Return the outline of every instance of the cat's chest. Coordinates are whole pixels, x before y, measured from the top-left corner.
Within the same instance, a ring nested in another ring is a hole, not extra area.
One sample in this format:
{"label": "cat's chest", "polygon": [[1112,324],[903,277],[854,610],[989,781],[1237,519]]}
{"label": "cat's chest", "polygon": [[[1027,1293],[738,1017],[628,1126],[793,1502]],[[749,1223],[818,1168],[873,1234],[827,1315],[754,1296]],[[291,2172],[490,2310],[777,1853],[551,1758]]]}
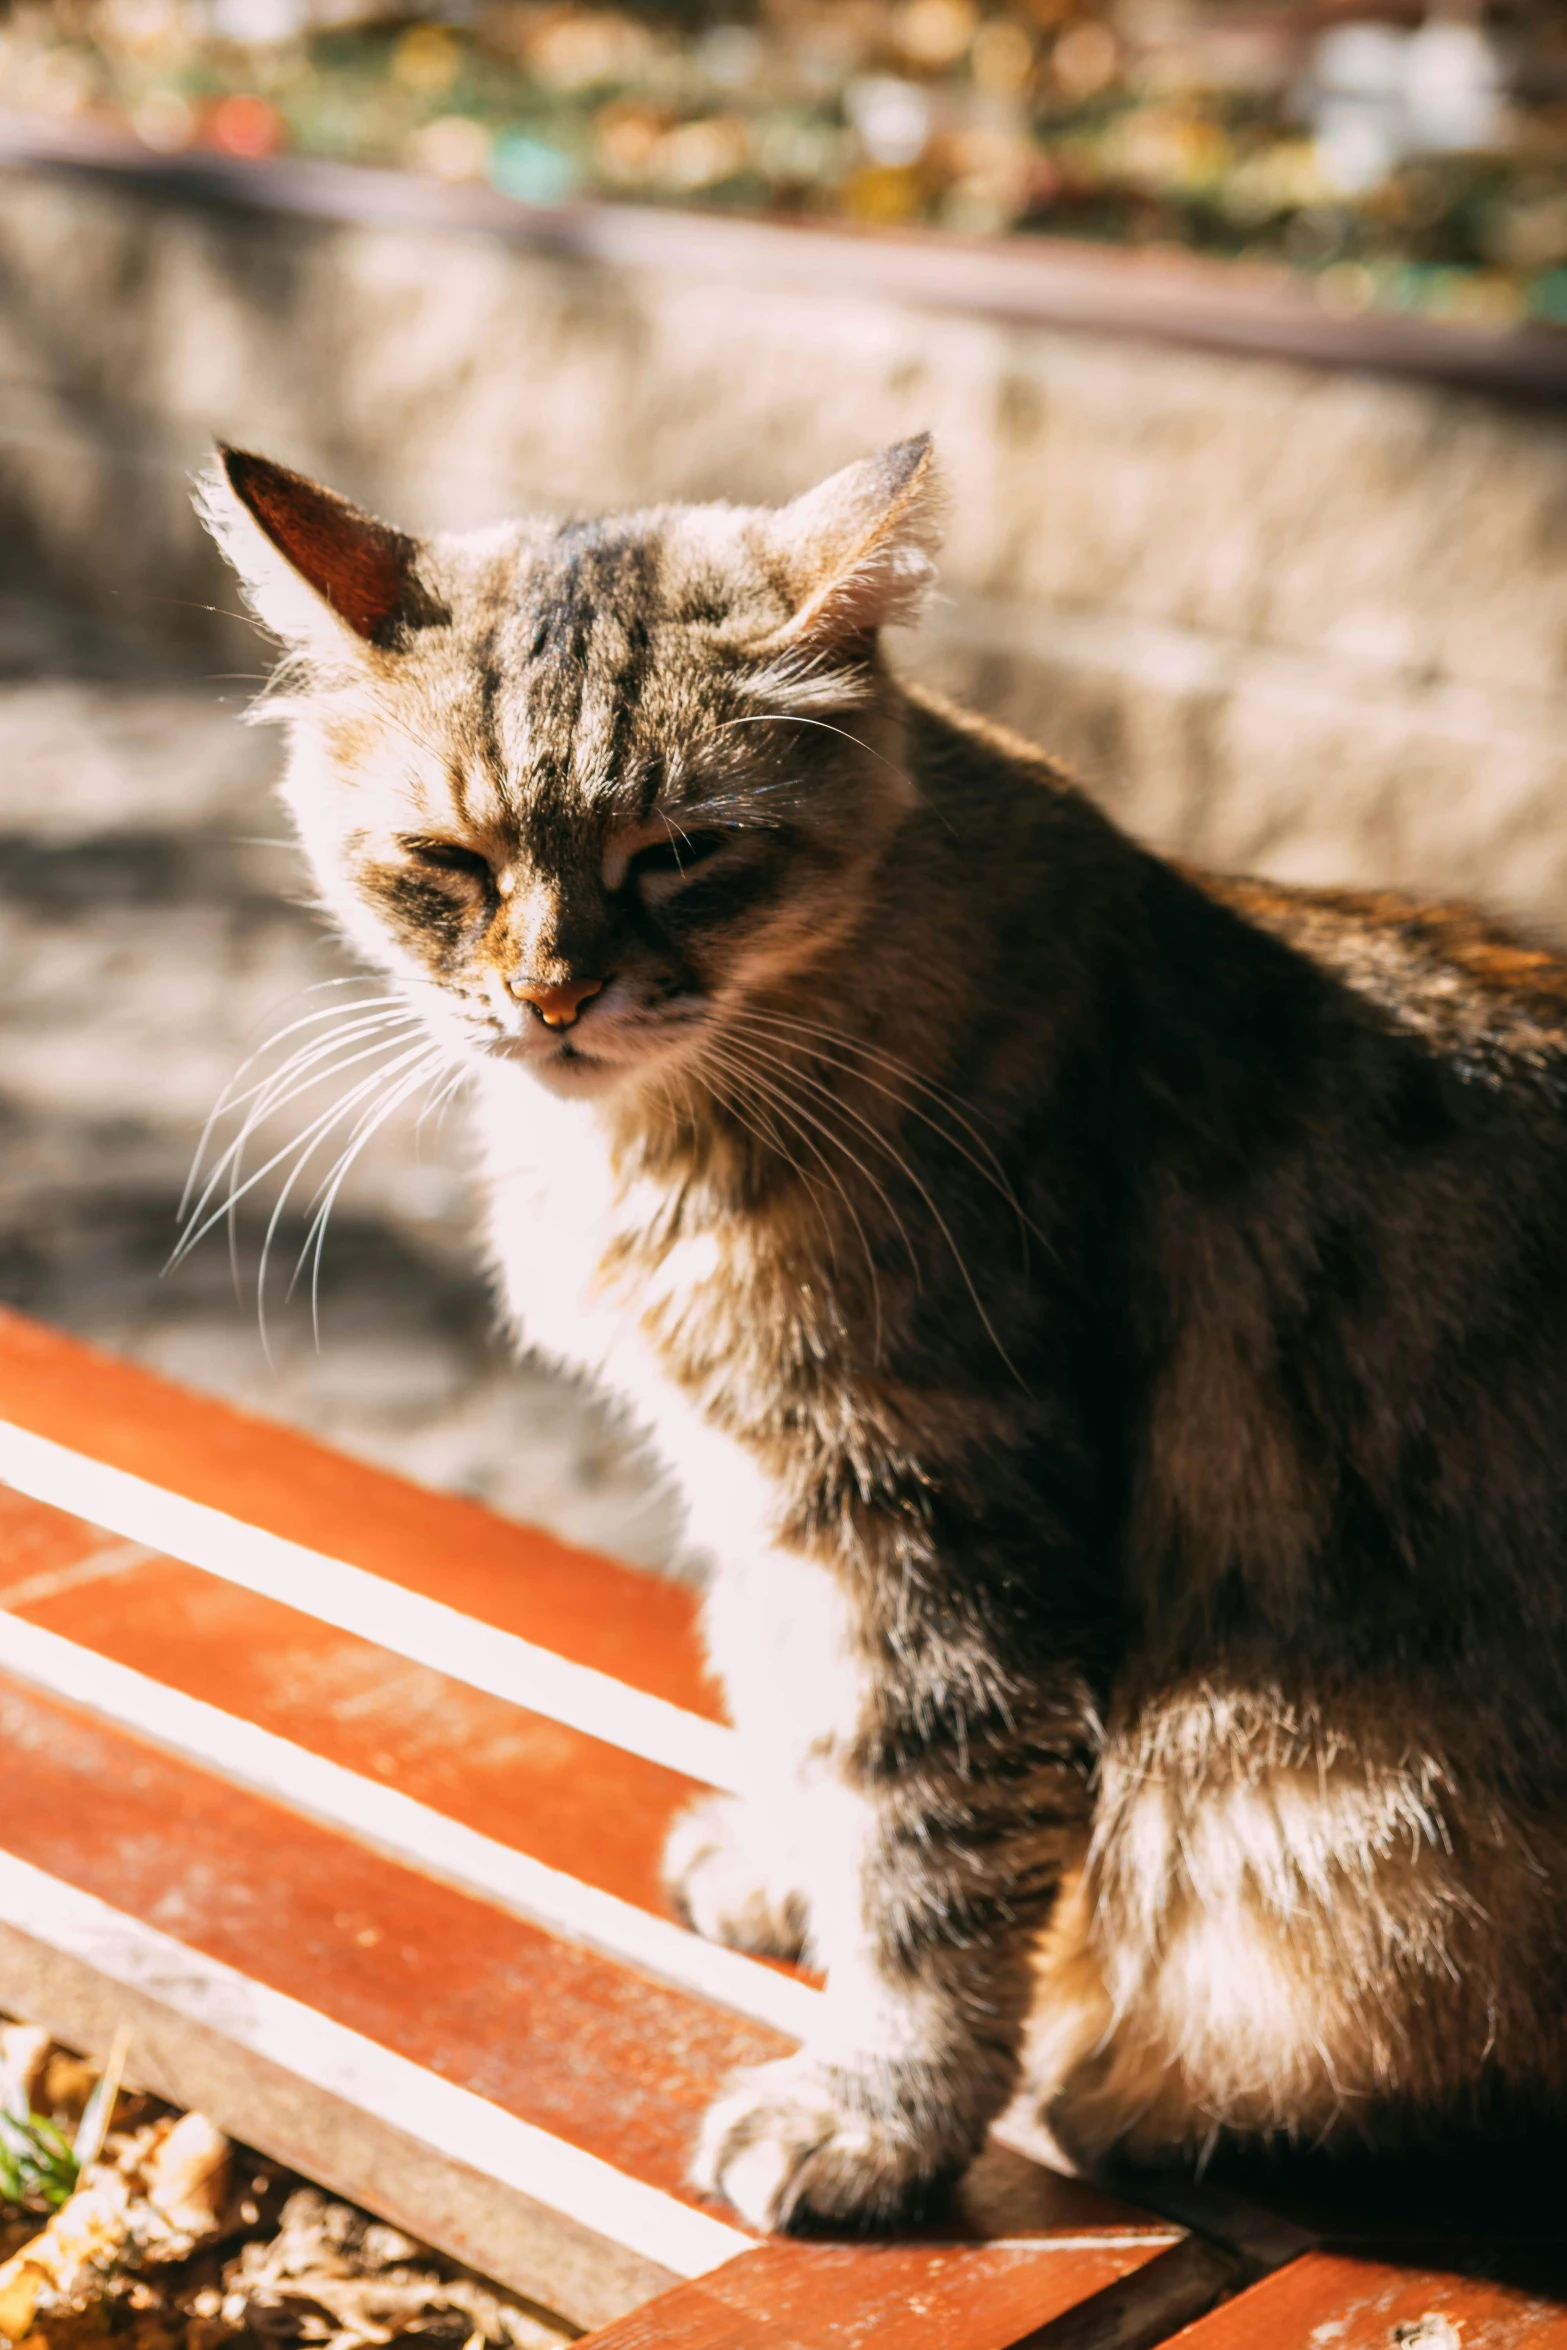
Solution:
{"label": "cat's chest", "polygon": [[[723,1248],[714,1235],[700,1233],[666,1248],[648,1249],[641,1237],[646,1205],[617,1182],[598,1124],[581,1104],[561,1102],[507,1072],[478,1089],[476,1121],[488,1191],[490,1247],[509,1308],[524,1344],[589,1377],[627,1407],[684,1491],[692,1540],[720,1554],[739,1545],[749,1551],[770,1540],[783,1498],[750,1446],[719,1425],[712,1406],[726,1382]],[[693,1351],[717,1372],[702,1382],[688,1375]],[[661,1345],[650,1332],[672,1332],[675,1342]]]}
{"label": "cat's chest", "polygon": [[475,1112],[487,1185],[489,1238],[507,1302],[527,1344],[574,1369],[597,1373],[624,1317],[613,1310],[598,1275],[613,1241],[618,1217],[607,1157],[595,1130],[576,1104],[560,1104],[538,1090],[491,1080],[480,1089]]}

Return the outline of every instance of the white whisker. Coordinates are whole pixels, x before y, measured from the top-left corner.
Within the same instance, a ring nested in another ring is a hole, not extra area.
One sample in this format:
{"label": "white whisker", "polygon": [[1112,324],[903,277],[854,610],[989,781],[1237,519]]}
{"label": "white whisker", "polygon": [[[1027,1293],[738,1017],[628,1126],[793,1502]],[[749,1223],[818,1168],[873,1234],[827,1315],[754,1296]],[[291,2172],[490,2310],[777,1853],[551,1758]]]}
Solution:
{"label": "white whisker", "polygon": [[471,1080],[474,1071],[465,1064],[460,1064],[451,1069],[447,1084],[433,1096],[421,1112],[415,1128],[416,1138],[422,1138],[427,1121],[433,1117],[435,1122],[434,1132],[439,1135],[445,1117],[462,1086]]}
{"label": "white whisker", "polygon": [[[836,1266],[836,1238],[817,1194],[820,1180],[803,1165],[773,1123],[770,1114],[753,1100],[748,1111],[733,1092],[721,1093],[701,1071],[700,1064],[705,1055],[699,1053],[693,1073],[695,1080],[720,1108],[726,1110],[765,1151],[783,1162],[807,1190],[831,1259]],[[737,1083],[743,1085],[746,1079],[737,1065],[728,1065]],[[663,1089],[667,1109],[674,1114],[667,1088]]]}
{"label": "white whisker", "polygon": [[[917,1192],[946,1243],[987,1335],[1019,1386],[1027,1387],[996,1331],[957,1242],[930,1191],[912,1165],[871,1120],[840,1099],[825,1084],[773,1054],[766,1053],[752,1038],[747,1046],[775,1067],[785,1069],[829,1106],[853,1122],[880,1149]],[[897,1223],[913,1262],[913,1253],[907,1235],[885,1192],[881,1193]]]}
{"label": "white whisker", "polygon": [[[238,1096],[233,1088],[262,1055],[303,1028],[331,1021],[343,1021],[374,1009],[393,1006],[401,1000],[393,995],[358,1000],[352,1004],[331,1006],[303,1016],[270,1035],[243,1060],[225,1085],[203,1127],[177,1211],[179,1218],[184,1217],[214,1129],[223,1116],[252,1094],[253,1088]],[[325,987],[357,983],[349,980],[319,983]]]}
{"label": "white whisker", "polygon": [[[916,1288],[920,1286],[920,1268],[907,1232],[888,1192],[850,1146],[819,1116],[786,1091],[777,1078],[764,1077],[755,1066],[760,1050],[750,1041],[726,1036],[726,1050],[720,1055],[711,1044],[703,1049],[719,1065],[728,1064],[744,1081],[764,1094],[817,1157],[841,1197],[859,1235],[871,1281],[875,1319],[875,1352],[879,1357],[883,1325],[878,1272],[868,1236],[839,1173],[796,1121],[804,1121],[845,1157],[877,1195],[903,1242]],[[774,1062],[787,1075],[798,1075],[785,1064]]]}
{"label": "white whisker", "polygon": [[[177,1264],[224,1213],[228,1213],[259,1176],[240,1186],[239,1173],[247,1142],[268,1118],[300,1096],[357,1064],[391,1050],[415,1023],[382,1019],[370,1025],[378,1032],[372,1041],[342,1059],[332,1059],[344,1043],[357,1039],[335,1037],[326,1045],[294,1058],[258,1093],[238,1133],[215,1162],[195,1203],[188,1211],[186,1224],[169,1262]],[[201,1221],[213,1196],[227,1176],[230,1190],[224,1207],[205,1223]],[[275,1157],[261,1173],[277,1163]]]}
{"label": "white whisker", "polygon": [[[772,1103],[773,1109],[817,1161],[854,1227],[864,1253],[873,1301],[873,1352],[879,1359],[883,1327],[879,1277],[867,1234],[841,1177],[807,1130],[798,1122],[780,1093],[743,1064],[709,1043],[701,1056],[740,1085],[763,1093]],[[779,1153],[806,1186],[823,1221],[830,1253],[836,1265],[836,1247],[820,1201],[815,1199],[815,1181],[787,1148]],[[715,1098],[725,1102],[740,1116],[739,1108],[729,1093],[719,1094],[710,1086]]]}
{"label": "white whisker", "polygon": [[[717,732],[733,726],[767,723],[797,724],[813,726],[840,736],[888,769],[906,788],[911,796],[928,806],[908,770],[850,731],[822,719],[791,711],[778,711],[739,716],[720,722]],[[932,807],[932,811],[947,830],[956,836],[955,829],[941,810]]]}
{"label": "white whisker", "polygon": [[[196,1222],[213,1187],[210,1183],[171,1259],[171,1264],[180,1262],[216,1224],[222,1221],[255,1186],[289,1157],[303,1150],[306,1158],[326,1132],[348,1114],[363,1095],[385,1079],[390,1072],[383,1067],[355,1086],[345,1098],[335,1103],[241,1183],[233,1187],[222,1204],[198,1226]],[[352,1056],[357,1061],[388,1049],[394,1039]],[[393,1062],[392,1068],[403,1066],[402,1062]]]}
{"label": "white whisker", "polygon": [[375,1133],[422,1086],[432,1084],[449,1066],[439,1050],[431,1050],[387,1097],[362,1115],[348,1143],[314,1197],[318,1201],[285,1295],[291,1297],[307,1258],[313,1253],[311,1300],[312,1331],[318,1348],[320,1343],[319,1314],[319,1284],[326,1233],[331,1213],[350,1170]]}
{"label": "white whisker", "polygon": [[722,722],[715,732],[742,725],[773,723],[808,725],[839,736],[885,766],[913,792],[918,792],[913,780],[905,768],[850,731],[822,719],[791,711],[777,711],[738,716]]}
{"label": "white whisker", "polygon": [[749,1024],[761,1025],[782,1035],[792,1033],[836,1044],[899,1075],[904,1082],[924,1094],[957,1123],[976,1145],[977,1152],[969,1149],[916,1102],[910,1102],[893,1087],[860,1069],[842,1053],[825,1049],[825,1042],[815,1043],[814,1056],[837,1067],[888,1098],[926,1126],[967,1161],[997,1191],[1016,1216],[1026,1245],[1029,1234],[1044,1243],[1044,1236],[1027,1216],[997,1155],[950,1094],[921,1078],[905,1063],[820,1024],[792,1017],[765,1013],[746,1007],[739,1017]]}

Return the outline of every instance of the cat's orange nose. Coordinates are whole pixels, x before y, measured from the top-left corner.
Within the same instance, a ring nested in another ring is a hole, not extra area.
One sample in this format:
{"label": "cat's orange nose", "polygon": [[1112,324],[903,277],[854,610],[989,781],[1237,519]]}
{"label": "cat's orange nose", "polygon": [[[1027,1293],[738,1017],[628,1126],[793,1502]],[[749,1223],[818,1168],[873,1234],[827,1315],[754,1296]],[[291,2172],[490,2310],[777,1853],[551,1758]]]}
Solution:
{"label": "cat's orange nose", "polygon": [[581,1004],[601,991],[604,983],[596,979],[559,983],[535,983],[515,976],[509,983],[511,991],[515,996],[532,1004],[546,1024],[553,1028],[568,1026],[575,1021]]}

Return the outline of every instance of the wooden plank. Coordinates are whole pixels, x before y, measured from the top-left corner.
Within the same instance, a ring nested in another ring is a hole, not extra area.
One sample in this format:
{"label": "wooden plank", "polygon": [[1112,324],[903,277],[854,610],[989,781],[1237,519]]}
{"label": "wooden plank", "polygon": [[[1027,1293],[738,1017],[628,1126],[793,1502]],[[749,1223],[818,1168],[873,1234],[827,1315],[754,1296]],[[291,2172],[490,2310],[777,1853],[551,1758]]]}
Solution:
{"label": "wooden plank", "polygon": [[15,1677],[227,1780],[359,1841],[371,1849],[544,1928],[799,2039],[816,2026],[818,1992],[787,1970],[731,1951],[493,1838],[487,1837],[391,1788],[22,1620],[11,1618],[4,1640],[5,1663]]}
{"label": "wooden plank", "polygon": [[[692,1592],[561,1543],[542,1532],[496,1518],[474,1503],[433,1492],[333,1452],[298,1433],[198,1395],[0,1308],[0,1420],[74,1450],[89,1432],[93,1460],[377,1576],[693,1712],[718,1719],[718,1699],[702,1668]],[[45,1497],[69,1510],[70,1494]]]}
{"label": "wooden plank", "polygon": [[299,2166],[585,2322],[724,2257],[743,2237],[554,2137],[189,1947],[7,1857],[0,1860],[0,1884],[6,1909],[24,1910],[32,1930],[0,1925],[0,1963],[7,1994],[70,2045],[103,2054],[120,2027],[130,2028],[134,2057],[130,2077],[214,2116],[231,2132]]}
{"label": "wooden plank", "polygon": [[416,1661],[431,1663],[490,1693],[520,1703],[717,1786],[738,1787],[742,1761],[734,1733],[719,1723],[506,1630],[483,1626],[442,1598],[398,1584],[316,1548],[307,1547],[8,1421],[0,1421],[0,1481],[33,1498],[65,1507],[116,1533],[293,1606]]}
{"label": "wooden plank", "polygon": [[784,2054],[791,2043],[781,2035],[527,1924],[23,1687],[0,1678],[0,1736],[8,1758],[4,1846],[17,1857],[470,2089],[495,2104],[688,2201],[684,2172],[694,2123],[733,2066]]}
{"label": "wooden plank", "polygon": [[698,1782],[179,1563],[154,1558],[104,1580],[25,1603],[17,1612],[88,1649],[414,1798],[445,1816],[661,1916],[668,1913],[657,1871],[663,1839],[675,1814],[701,1789]]}
{"label": "wooden plank", "polygon": [[1183,2240],[1183,2231],[1158,2216],[1137,2208],[1090,2181],[1064,2175],[1006,2145],[992,2142],[947,2196],[938,2211],[916,2234],[926,2241],[988,2243],[1049,2240],[1052,2249],[1091,2248],[1107,2240],[1144,2245],[1153,2250]]}
{"label": "wooden plank", "polygon": [[[631,2304],[689,2266],[680,2211],[728,2245],[733,2231],[695,2211],[684,2173],[697,2118],[733,2066],[783,2052],[788,2041],[447,1889],[35,1695],[0,1683],[0,1737],[7,1759],[6,1847],[52,1881],[94,1898],[127,1925],[177,1937],[178,1958],[163,1967],[157,2043],[175,2052],[179,2096],[208,2107],[226,2127],[380,2209],[389,2201],[375,2186],[391,2126],[445,2185],[431,2209],[456,2205],[462,2225],[447,2247],[585,2323]],[[365,2108],[357,2060],[344,2095],[318,2112],[310,2100],[322,2023],[398,2060],[438,2098],[448,2086],[555,2148],[552,2160],[512,2166],[513,2194],[472,2196],[464,2172],[485,2171],[485,2129],[470,2118],[471,2162],[421,2114],[419,2095],[405,2084],[387,2109]],[[51,1965],[35,1887],[0,1906],[14,1933],[0,1960],[0,1999],[80,2040],[80,1952],[67,1947],[63,1987]],[[624,2221],[600,2178],[551,2218],[555,2174],[580,2154],[652,2194],[668,2223],[609,2250]],[[256,2075],[230,2009],[255,1995],[281,1995],[295,2021],[262,2052],[293,2081],[279,2121],[276,2070]],[[226,2074],[211,2079],[211,2038],[213,2003],[205,1961],[215,1962]],[[391,2214],[431,2235],[436,2223],[406,2205]]]}
{"label": "wooden plank", "polygon": [[151,1555],[143,1545],[130,1544],[87,1522],[19,1495],[0,1484],[0,1605],[24,1604],[80,1583],[91,1582],[141,1562]]}
{"label": "wooden plank", "polygon": [[16,1614],[0,1653],[15,1675],[134,1733],[527,1918],[800,2037],[814,2022],[814,1994],[784,1970],[701,1941],[669,1917],[658,1879],[659,1856],[672,1814],[696,1792],[696,1783],[398,1658],[249,1592],[155,1556],[119,1562],[113,1550],[91,1549],[82,1566],[5,1582],[5,1535],[44,1520],[57,1552],[94,1543],[93,1529],[10,1495],[0,1513],[0,1600]]}
{"label": "wooden plank", "polygon": [[[7,1757],[6,1859],[0,1863],[0,1999],[81,2044],[105,2047],[115,2016],[132,2015],[144,2077],[247,2138],[587,2323],[639,2302],[672,2272],[696,2268],[681,2227],[734,2231],[697,2210],[684,2174],[699,2115],[733,2066],[782,2053],[783,2038],[495,1911],[24,1688],[0,1682],[0,1740]],[[971,2234],[1106,2234],[1157,2250],[1170,2231],[998,2148],[965,2184],[959,2207]],[[654,2196],[674,2240],[638,2227],[613,2260],[591,2237],[610,2231],[603,2180],[554,2211],[554,2166],[491,2142],[508,2119],[552,2146],[565,2173],[583,2157]],[[87,1899],[115,1923],[109,1942],[132,1958],[105,1962],[101,1932],[84,1944],[59,1902]],[[422,2113],[425,2096],[468,2100],[462,2135]],[[369,2061],[403,2067],[395,2095],[365,2090]],[[321,2035],[358,2051],[328,2079]],[[147,1943],[156,1955],[151,1992],[137,1969]],[[259,2000],[266,2032],[246,2020]]]}
{"label": "wooden plank", "polygon": [[1554,2273],[1567,2278],[1567,2211],[1560,2184],[1567,2175],[1567,2127],[1540,2125],[1466,2138],[1451,2136],[1382,2153],[1274,2149],[1265,2155],[1222,2149],[1200,2177],[1107,2164],[1103,2176],[1116,2192],[1224,2246],[1255,2274],[1274,2269],[1307,2251],[1331,2249],[1418,2269],[1484,2267],[1487,2253],[1512,2263],[1555,2263]]}
{"label": "wooden plank", "polygon": [[[102,1932],[83,1945],[69,1901],[85,1898],[113,1921],[112,1948],[155,1951],[153,1993],[132,1972],[129,1987],[155,2008],[165,2092],[204,2106],[226,2127],[380,2209],[388,2205],[375,2186],[389,2127],[416,2157],[422,2191],[448,2178],[430,2208],[459,2207],[458,2241],[411,2206],[389,2213],[584,2323],[599,2319],[696,2266],[691,2240],[726,2251],[744,2238],[696,2209],[684,2172],[697,2118],[733,2066],[782,2053],[786,2039],[466,1897],[20,1687],[0,1681],[0,1730],[9,1792],[0,1873],[0,2000],[80,2042],[124,2008],[121,1974],[101,1961]],[[314,2105],[323,2037],[350,2044],[335,2097]],[[372,2058],[399,2076],[379,2105],[364,2083]],[[512,2193],[466,2193],[474,2172],[507,2181]],[[266,2024],[260,2073],[247,2017],[258,2004]],[[460,2135],[442,2118],[452,2093],[466,2101]]]}
{"label": "wooden plank", "polygon": [[122,2030],[131,2034],[130,2079],[181,2106],[202,2110],[230,2132],[585,2326],[601,2323],[676,2281],[731,2256],[744,2237],[693,2213],[296,2002],[26,1865],[0,1854],[0,1999],[11,2011],[39,2020],[64,2044],[103,2059]]}
{"label": "wooden plank", "polygon": [[1342,2252],[1311,2251],[1172,2337],[1181,2350],[1391,2350],[1404,2343],[1412,2350],[1567,2350],[1567,2272],[1541,2283],[1511,2283],[1440,2267],[1407,2266]]}
{"label": "wooden plank", "polygon": [[[449,1845],[465,1839],[521,1866],[535,1846],[579,1896],[614,1900],[700,1952],[809,2002],[813,1993],[655,1921],[654,1851],[690,1780],[461,1685],[267,1598],[117,1539],[89,1521],[13,1494],[0,1496],[0,1599],[16,1675],[0,1675],[0,1725],[10,1798],[0,1859],[0,1999],[94,2050],[128,2017],[143,2080],[584,2323],[601,2323],[724,2264],[746,2237],[684,2184],[698,2117],[733,2066],[783,2052],[786,2037],[505,1909],[495,1892],[441,1882]],[[844,2321],[835,2340],[874,2340],[900,2307],[936,2312],[947,2341],[1003,2341],[1148,2269],[1167,2278],[1175,2233],[1120,2201],[994,2146],[946,2201],[938,2235],[910,2245],[809,2247]],[[0,1380],[6,1408],[98,1444],[95,1400],[109,1403],[127,1472],[180,1476],[194,1446],[212,1490],[231,1501],[255,1425],[51,1338],[0,1323]],[[309,1813],[325,1773],[336,1787],[416,1811],[436,1837],[420,1870]],[[260,1742],[285,1764],[286,1804],[218,1775]],[[367,1476],[384,1511],[398,1484],[324,1456],[320,1488],[343,1509]],[[25,1682],[46,1667],[82,1684],[98,1717]],[[196,1716],[220,1729],[210,1768],[174,1753]],[[464,1505],[418,1496],[431,1537],[470,1516]],[[432,1583],[445,1544],[397,1559],[400,1573]],[[770,2300],[806,2328],[815,2302],[806,2286]],[[100,1716],[132,1693],[146,1737]],[[606,1566],[631,1608],[660,1588]]]}
{"label": "wooden plank", "polygon": [[[662,1915],[665,1906],[657,1875],[658,1855],[670,1821],[701,1783],[493,1696],[206,1573],[120,1543],[43,1506],[0,1489],[0,1607],[354,1770],[383,1781],[477,1830]],[[75,1533],[85,1572],[61,1581],[33,1561],[66,1561]]]}
{"label": "wooden plank", "polygon": [[1189,2170],[1153,2170],[1117,2163],[1112,2157],[1099,2167],[1103,2184],[1135,2205],[1156,2212],[1227,2252],[1252,2276],[1268,2273],[1321,2243],[1321,2230],[1290,2201],[1270,2191],[1271,2180],[1256,2181],[1249,2191],[1210,2170],[1195,2178]]}
{"label": "wooden plank", "polygon": [[1229,2294],[1240,2280],[1241,2268],[1235,2259],[1200,2237],[1190,2236],[1160,2253],[1155,2259],[1037,2327],[1012,2346],[1012,2350],[1155,2350],[1180,2328]]}
{"label": "wooden plank", "polygon": [[1567,387],[1567,337],[1544,325],[1494,329],[1380,312],[1345,318],[1324,312],[1309,282],[1280,262],[1227,261],[1193,253],[1131,250],[1042,234],[976,238],[951,232],[769,217],[742,218],[594,201],[537,209],[483,186],[438,184],[408,173],[312,159],[277,157],[255,162],[199,150],[176,156],[151,156],[131,136],[104,122],[0,115],[0,167],[81,171],[166,199],[367,225],[476,233],[600,266],[683,272],[857,300],[872,299],[1018,323],[1466,384],[1493,392],[1558,398]]}
{"label": "wooden plank", "polygon": [[1034,2335],[1042,2324],[1111,2288],[1151,2262],[1152,2247],[1130,2243],[1052,2247],[1020,2242],[976,2246],[912,2242],[841,2244],[788,2241],[767,2243],[694,2281],[675,2289],[591,2337],[595,2350],[917,2350],[1001,2350]]}

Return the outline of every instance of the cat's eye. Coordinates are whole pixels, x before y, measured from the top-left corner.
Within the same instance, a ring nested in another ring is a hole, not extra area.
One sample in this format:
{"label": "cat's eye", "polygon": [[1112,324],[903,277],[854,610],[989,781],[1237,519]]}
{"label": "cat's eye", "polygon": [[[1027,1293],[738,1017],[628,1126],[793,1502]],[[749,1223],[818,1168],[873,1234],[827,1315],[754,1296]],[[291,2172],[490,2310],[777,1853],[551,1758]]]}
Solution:
{"label": "cat's eye", "polygon": [[485,856],[456,842],[432,836],[403,836],[399,845],[415,862],[429,870],[447,873],[487,883],[491,878],[491,866]]}
{"label": "cat's eye", "polygon": [[644,897],[656,899],[670,894],[733,842],[735,836],[732,831],[708,828],[687,832],[676,830],[669,837],[641,848],[629,859],[628,876]]}

